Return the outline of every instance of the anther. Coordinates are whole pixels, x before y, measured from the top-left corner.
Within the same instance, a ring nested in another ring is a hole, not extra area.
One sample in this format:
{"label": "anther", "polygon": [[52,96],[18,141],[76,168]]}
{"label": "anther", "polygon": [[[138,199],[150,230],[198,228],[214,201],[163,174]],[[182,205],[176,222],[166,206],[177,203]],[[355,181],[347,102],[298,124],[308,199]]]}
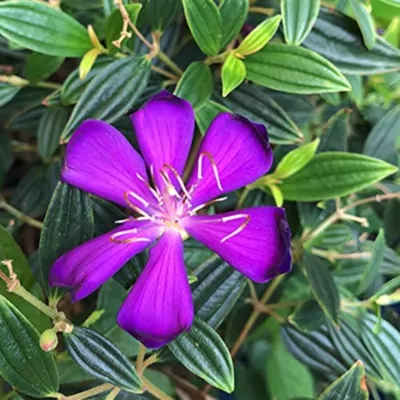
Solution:
{"label": "anther", "polygon": [[172,183],[169,177],[164,170],[160,170],[160,175],[162,178],[167,188],[168,192],[170,196],[175,196],[180,199],[182,198]]}
{"label": "anther", "polygon": [[137,178],[145,184],[149,190],[154,196],[157,200],[159,203],[161,199],[161,197],[157,191],[152,187],[151,186],[148,181],[144,178],[138,173],[136,173]]}
{"label": "anther", "polygon": [[224,223],[239,219],[241,219],[245,218],[245,220],[236,230],[222,238],[220,242],[223,243],[229,239],[235,236],[243,231],[250,221],[250,216],[246,214],[236,214],[238,215],[234,215],[222,218],[222,222]]}
{"label": "anther", "polygon": [[[128,192],[124,193],[124,198],[130,208],[146,218],[147,219],[153,219],[153,217],[152,216],[141,209],[133,204],[130,200],[129,197],[130,194],[131,196],[133,192],[129,191],[131,192]],[[150,203],[147,203],[147,207],[149,204]],[[135,197],[134,195],[133,197]]]}
{"label": "anther", "polygon": [[124,195],[125,200],[129,200],[128,196],[131,196],[143,204],[146,209],[148,207],[150,203],[148,202],[140,196],[134,192],[132,191],[128,191],[130,192],[126,192]]}
{"label": "anther", "polygon": [[217,166],[215,161],[211,154],[208,152],[203,152],[199,155],[198,166],[198,179],[201,180],[202,178],[202,161],[204,157],[208,158],[211,164],[213,171],[217,184],[218,190],[223,191],[222,185],[221,184]]}
{"label": "anther", "polygon": [[117,244],[124,244],[140,242],[144,242],[151,241],[149,238],[135,237],[127,239],[118,239],[118,237],[125,235],[134,235],[138,233],[137,227],[133,229],[117,232],[110,236],[110,241]]}
{"label": "anther", "polygon": [[178,182],[183,192],[188,199],[191,199],[191,197],[185,186],[185,185],[177,170],[172,166],[168,164],[164,164],[163,168],[165,169],[169,169],[174,175]]}
{"label": "anther", "polygon": [[192,215],[193,215],[198,211],[204,208],[213,204],[221,202],[226,200],[229,197],[221,197],[207,202],[200,205],[199,205],[191,210],[190,210],[189,214]]}

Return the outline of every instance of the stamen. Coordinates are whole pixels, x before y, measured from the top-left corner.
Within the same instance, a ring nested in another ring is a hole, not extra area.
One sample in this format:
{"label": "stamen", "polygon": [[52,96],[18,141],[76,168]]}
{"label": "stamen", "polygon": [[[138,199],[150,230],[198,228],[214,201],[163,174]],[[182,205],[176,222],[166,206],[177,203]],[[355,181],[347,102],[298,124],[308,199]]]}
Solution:
{"label": "stamen", "polygon": [[168,192],[171,196],[175,196],[180,199],[182,198],[172,183],[169,177],[166,173],[165,171],[161,170],[160,173],[160,175],[164,181],[164,182],[166,185]]}
{"label": "stamen", "polygon": [[202,178],[202,161],[204,157],[208,158],[211,164],[218,187],[220,191],[224,191],[221,184],[217,166],[214,159],[210,153],[208,152],[204,152],[200,154],[198,162],[198,179],[201,180]]}
{"label": "stamen", "polygon": [[250,216],[246,214],[236,214],[238,215],[234,215],[222,218],[222,222],[224,223],[235,220],[245,218],[245,221],[234,231],[223,238],[222,238],[220,242],[223,243],[229,239],[235,236],[243,231],[250,221]]}
{"label": "stamen", "polygon": [[[129,195],[132,195],[133,192],[129,191],[131,192],[128,192],[124,193],[124,198],[130,208],[146,218],[146,219],[150,219],[153,220],[153,217],[149,214],[139,208],[132,203],[129,198]],[[147,207],[149,204],[150,203],[147,203]],[[134,195],[133,197],[135,197]]]}
{"label": "stamen", "polygon": [[199,205],[191,210],[190,210],[189,214],[192,215],[193,215],[198,211],[206,207],[215,203],[218,203],[226,200],[229,197],[221,197],[207,202],[200,205]]}
{"label": "stamen", "polygon": [[151,239],[147,238],[140,238],[122,239],[123,240],[114,239],[111,235],[110,240],[110,241],[116,244],[126,244],[142,242],[151,242]]}
{"label": "stamen", "polygon": [[172,166],[168,164],[164,164],[163,168],[167,168],[168,169],[173,173],[179,184],[183,192],[189,200],[191,197],[185,186],[185,185],[177,170]]}
{"label": "stamen", "polygon": [[111,234],[111,238],[115,239],[116,238],[122,235],[131,234],[137,234],[138,232],[137,228],[133,228],[133,229],[121,231],[113,234],[112,236]]}
{"label": "stamen", "polygon": [[136,173],[137,178],[143,182],[144,182],[147,187],[153,195],[154,195],[158,202],[162,201],[161,200],[161,197],[157,191],[149,184],[149,182],[138,173]]}
{"label": "stamen", "polygon": [[130,221],[134,220],[133,219],[129,217],[129,218],[118,220],[114,221],[115,224],[120,224]]}
{"label": "stamen", "polygon": [[143,204],[146,209],[148,207],[150,203],[148,202],[140,196],[134,192],[132,191],[128,191],[130,192],[126,192],[124,195],[125,200],[127,200],[127,197],[130,195],[137,200]]}

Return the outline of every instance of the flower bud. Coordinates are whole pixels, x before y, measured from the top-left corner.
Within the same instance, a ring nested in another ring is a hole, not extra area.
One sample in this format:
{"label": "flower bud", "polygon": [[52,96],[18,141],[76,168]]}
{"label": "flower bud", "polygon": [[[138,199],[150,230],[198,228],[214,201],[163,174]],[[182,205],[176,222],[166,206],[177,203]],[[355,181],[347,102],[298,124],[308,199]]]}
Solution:
{"label": "flower bud", "polygon": [[57,347],[58,343],[58,338],[56,333],[53,329],[49,329],[45,331],[44,331],[40,337],[40,346],[43,351],[48,352],[53,350]]}

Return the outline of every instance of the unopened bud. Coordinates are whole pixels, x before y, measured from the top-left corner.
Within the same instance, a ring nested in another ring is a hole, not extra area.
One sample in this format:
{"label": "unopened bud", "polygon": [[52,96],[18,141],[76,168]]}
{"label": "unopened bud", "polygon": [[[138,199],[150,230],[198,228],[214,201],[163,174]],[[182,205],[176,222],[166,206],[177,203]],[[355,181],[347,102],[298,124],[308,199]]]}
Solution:
{"label": "unopened bud", "polygon": [[40,346],[43,351],[48,352],[53,350],[57,347],[58,343],[58,338],[56,333],[53,329],[49,329],[45,331],[41,334],[40,341]]}

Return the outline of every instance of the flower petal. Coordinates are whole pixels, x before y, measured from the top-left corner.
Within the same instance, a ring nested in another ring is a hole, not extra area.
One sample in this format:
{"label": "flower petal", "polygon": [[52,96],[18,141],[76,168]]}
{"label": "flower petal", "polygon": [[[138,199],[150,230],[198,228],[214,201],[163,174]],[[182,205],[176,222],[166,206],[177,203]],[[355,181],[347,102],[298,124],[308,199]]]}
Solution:
{"label": "flower petal", "polygon": [[186,186],[189,190],[193,187],[191,194],[193,207],[202,204],[224,194],[242,187],[253,182],[268,172],[272,164],[273,156],[266,129],[263,125],[253,123],[242,117],[227,113],[221,113],[213,121],[205,135],[200,147],[194,168]]}
{"label": "flower petal", "polygon": [[[125,137],[116,129],[105,122],[94,120],[88,120],[81,124],[72,137],[67,146],[65,164],[62,173],[62,181],[95,195],[114,202],[127,208],[127,203],[123,197],[126,192],[132,191],[146,202],[155,202],[155,197],[151,193],[146,183],[139,179],[138,175],[147,182],[147,174],[144,162]],[[144,202],[130,196],[129,200],[137,206],[143,208]]]}
{"label": "flower petal", "polygon": [[290,229],[286,220],[284,209],[276,207],[255,207],[217,215],[204,216],[198,215],[184,218],[181,222],[183,227],[192,237],[201,242],[223,258],[227,262],[247,277],[257,282],[266,282],[280,274],[290,271],[291,267],[290,234]]}
{"label": "flower petal", "polygon": [[[137,138],[141,153],[146,163],[153,172],[155,181],[158,187],[163,188],[164,184],[159,173],[166,163],[171,166],[181,175],[182,175],[192,142],[194,129],[194,113],[190,103],[171,94],[166,91],[163,91],[153,97],[140,109],[131,116],[132,121]],[[170,170],[167,170],[168,176],[173,177]]]}
{"label": "flower petal", "polygon": [[182,239],[178,232],[166,231],[157,244],[151,249],[148,264],[128,295],[119,312],[117,319],[118,325],[143,343],[147,348],[158,348],[173,340],[176,336],[190,328],[194,317],[194,311],[190,287],[184,264]]}
{"label": "flower petal", "polygon": [[70,289],[74,301],[82,299],[90,294],[100,287],[104,282],[110,278],[132,257],[141,252],[153,242],[160,234],[162,228],[154,224],[147,221],[132,221],[123,224],[115,230],[95,238],[81,245],[60,257],[51,268],[49,276],[49,281],[51,286],[65,287]]}

